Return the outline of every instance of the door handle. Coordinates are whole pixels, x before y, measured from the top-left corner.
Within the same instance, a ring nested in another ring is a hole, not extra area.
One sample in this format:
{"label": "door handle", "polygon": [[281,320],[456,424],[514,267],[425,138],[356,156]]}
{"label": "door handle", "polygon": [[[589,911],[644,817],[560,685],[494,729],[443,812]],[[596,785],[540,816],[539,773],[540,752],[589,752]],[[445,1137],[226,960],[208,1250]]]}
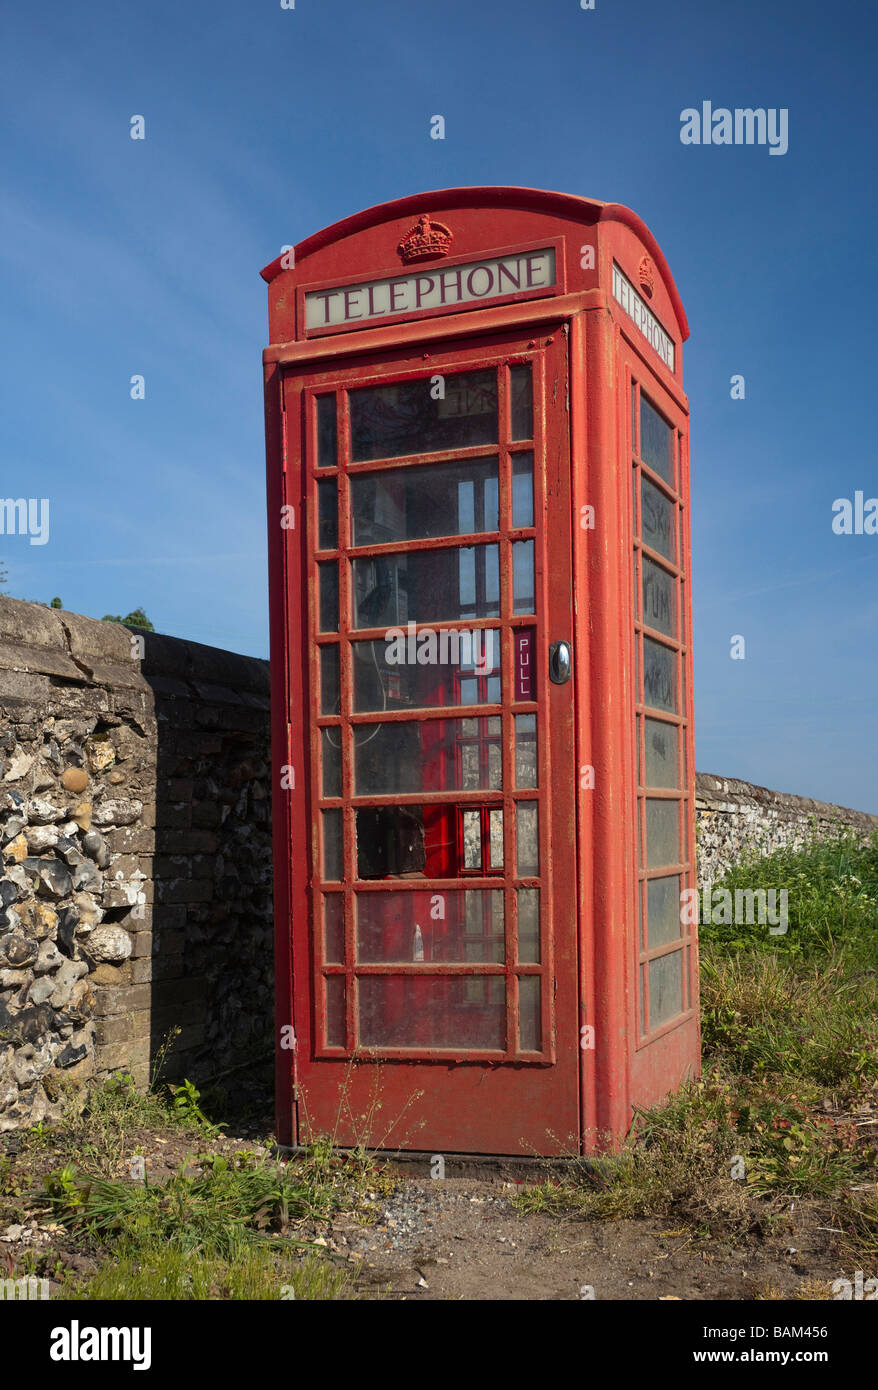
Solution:
{"label": "door handle", "polygon": [[570,644],[565,641],[558,641],[551,645],[549,651],[549,675],[552,682],[558,684],[564,684],[569,680],[572,669],[572,656]]}

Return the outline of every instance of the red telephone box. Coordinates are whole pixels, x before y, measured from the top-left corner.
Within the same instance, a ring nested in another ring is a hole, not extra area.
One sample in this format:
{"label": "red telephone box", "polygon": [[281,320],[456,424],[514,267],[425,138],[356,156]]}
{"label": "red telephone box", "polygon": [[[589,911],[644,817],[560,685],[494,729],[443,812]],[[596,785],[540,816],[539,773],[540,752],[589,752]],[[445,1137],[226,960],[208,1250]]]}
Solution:
{"label": "red telephone box", "polygon": [[343,1146],[517,1155],[589,1152],[623,1136],[636,1106],[654,1103],[699,1066],[696,934],[681,912],[681,893],[694,884],[694,786],[689,548],[688,413],[680,361],[687,320],[663,254],[641,219],[623,206],[524,188],[473,188],[432,192],[371,208],[317,233],[267,266],[271,346],[264,352],[274,720],[278,1138],[292,1144],[328,1132]]}

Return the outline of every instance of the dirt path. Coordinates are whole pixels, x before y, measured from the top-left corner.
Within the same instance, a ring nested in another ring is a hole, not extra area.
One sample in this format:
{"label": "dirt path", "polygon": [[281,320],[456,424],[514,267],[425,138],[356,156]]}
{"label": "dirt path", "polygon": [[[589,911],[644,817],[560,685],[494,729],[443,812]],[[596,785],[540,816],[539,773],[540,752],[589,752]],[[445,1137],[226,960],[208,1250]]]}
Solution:
{"label": "dirt path", "polygon": [[777,1297],[794,1297],[804,1281],[831,1281],[844,1273],[828,1232],[817,1230],[820,1214],[807,1204],[796,1204],[773,1236],[726,1246],[660,1219],[588,1221],[541,1214],[519,1215],[509,1200],[515,1184],[460,1178],[439,1181],[404,1176],[390,1197],[374,1196],[379,1220],[368,1227],[343,1219],[314,1232],[334,1253],[360,1267],[356,1284],[362,1295],[444,1300],[552,1300],[556,1299],[655,1300],[659,1298],[745,1300],[764,1297],[769,1286]]}

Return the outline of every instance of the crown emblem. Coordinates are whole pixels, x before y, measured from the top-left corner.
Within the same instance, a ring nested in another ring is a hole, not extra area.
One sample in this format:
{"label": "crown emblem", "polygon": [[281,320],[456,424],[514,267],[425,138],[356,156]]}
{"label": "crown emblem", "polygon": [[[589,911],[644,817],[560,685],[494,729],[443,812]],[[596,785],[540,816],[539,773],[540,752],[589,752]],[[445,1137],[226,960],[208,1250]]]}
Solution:
{"label": "crown emblem", "polygon": [[399,243],[397,251],[404,263],[416,262],[435,257],[447,255],[450,247],[453,235],[449,228],[440,222],[431,222],[429,215],[423,214],[414,226],[410,229]]}
{"label": "crown emblem", "polygon": [[640,262],[638,270],[638,275],[640,286],[648,298],[652,297],[654,290],[654,275],[653,264],[648,256],[644,256]]}

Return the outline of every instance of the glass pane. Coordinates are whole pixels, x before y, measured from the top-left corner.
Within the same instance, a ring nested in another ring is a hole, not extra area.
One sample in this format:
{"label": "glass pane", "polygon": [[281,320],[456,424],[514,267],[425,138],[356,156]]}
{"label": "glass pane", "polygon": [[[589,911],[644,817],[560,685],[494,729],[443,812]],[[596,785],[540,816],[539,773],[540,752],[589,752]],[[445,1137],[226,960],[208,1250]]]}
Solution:
{"label": "glass pane", "polygon": [[532,527],[534,523],[533,484],[533,453],[512,455],[512,527]]}
{"label": "glass pane", "polygon": [[463,810],[462,815],[463,841],[463,867],[470,870],[482,870],[482,816],[480,810]]}
{"label": "glass pane", "polygon": [[325,976],[326,1020],[326,1030],[325,1045],[345,1047],[346,1042],[345,995],[345,977],[341,975]]}
{"label": "glass pane", "polygon": [[[428,851],[435,854],[436,844],[445,848],[454,835],[447,822],[445,808],[427,808],[417,805],[359,808],[355,814],[357,850],[357,874],[360,879],[372,879],[416,873],[424,874],[428,868]],[[429,864],[430,872],[444,872],[441,865]],[[456,809],[449,808],[447,816]]]}
{"label": "glass pane", "polygon": [[445,375],[437,383],[431,375],[415,381],[352,391],[349,396],[353,461],[361,461],[467,447],[497,442],[497,395],[496,374],[493,370]]}
{"label": "glass pane", "polygon": [[318,482],[318,549],[323,550],[336,549],[338,540],[337,521],[337,485],[334,478]]}
{"label": "glass pane", "polygon": [[645,785],[652,787],[667,788],[675,788],[679,786],[678,762],[678,727],[657,720],[645,718]]}
{"label": "glass pane", "polygon": [[510,367],[511,440],[533,439],[532,369],[530,363],[526,363]]}
{"label": "glass pane", "polygon": [[317,459],[318,467],[334,467],[337,463],[336,399],[334,395],[317,397]]}
{"label": "glass pane", "polygon": [[541,976],[520,976],[518,981],[519,1003],[519,1046],[522,1051],[540,1051],[542,1046],[541,1023],[541,1005],[540,994]]}
{"label": "glass pane", "polygon": [[650,949],[663,945],[681,936],[681,877],[677,875],[664,878],[647,880],[648,941]]}
{"label": "glass pane", "polygon": [[660,477],[673,485],[672,450],[673,432],[670,427],[641,393],[641,457]]}
{"label": "glass pane", "polygon": [[321,729],[322,775],[322,796],[327,797],[340,797],[342,785],[341,766],[341,728]]}
{"label": "glass pane", "polygon": [[673,562],[676,558],[674,518],[675,504],[668,500],[645,476],[641,478],[641,503],[642,537],[644,543]]}
{"label": "glass pane", "polygon": [[331,809],[321,812],[323,851],[323,878],[328,881],[341,881],[343,876],[342,823],[342,809]]}
{"label": "glass pane", "polygon": [[634,644],[634,666],[635,688],[635,699],[638,704],[643,703],[642,694],[640,687],[640,637],[635,633]]}
{"label": "glass pane", "polygon": [[499,616],[499,551],[495,544],[388,555],[353,561],[354,627],[388,628],[406,624],[467,618],[486,618]]}
{"label": "glass pane", "polygon": [[527,614],[535,613],[534,545],[533,539],[513,543],[513,611],[517,614],[523,613]]}
{"label": "glass pane", "polygon": [[492,732],[488,718],[474,719],[451,719],[388,723],[359,728],[355,732],[355,786],[357,795],[385,795],[426,791],[473,790],[500,790],[502,786],[499,729]]}
{"label": "glass pane", "polygon": [[529,802],[517,804],[517,875],[521,877],[538,876],[539,870],[538,809],[536,803]]}
{"label": "glass pane", "polygon": [[321,680],[321,714],[339,714],[340,706],[339,659],[339,647],[334,644],[330,646],[320,647]]}
{"label": "glass pane", "polygon": [[359,1019],[359,1043],[366,1047],[448,1048],[456,1050],[503,1050],[506,1041],[505,980],[504,976],[461,977],[408,976],[361,976],[358,980]]}
{"label": "glass pane", "polygon": [[344,964],[345,935],[344,930],[344,899],[341,893],[325,894],[323,898],[324,910],[324,961],[329,964]]}
{"label": "glass pane", "polygon": [[319,631],[324,632],[334,632],[338,630],[339,620],[339,600],[338,567],[336,562],[318,565],[319,589]]}
{"label": "glass pane", "polygon": [[409,708],[427,708],[501,702],[500,633],[493,629],[429,629],[392,636],[384,641],[352,643],[353,662],[354,708],[356,712],[394,711]]}
{"label": "glass pane", "polygon": [[676,637],[676,582],[673,576],[645,556],[641,554],[643,598],[643,621],[645,625],[672,637]]}
{"label": "glass pane", "polygon": [[663,645],[645,636],[643,642],[644,664],[644,705],[672,712],[677,712],[676,691],[676,653]]}
{"label": "glass pane", "polygon": [[515,733],[515,784],[517,789],[537,788],[537,768],[536,715],[531,714],[514,715]]}
{"label": "glass pane", "polygon": [[467,460],[458,463],[394,469],[375,474],[359,475],[352,478],[352,510],[355,545],[379,544],[497,530],[499,526],[498,503],[498,463],[496,458]]}
{"label": "glass pane", "polygon": [[525,964],[540,964],[539,900],[540,890],[536,888],[520,888],[516,890],[518,917],[517,929],[518,933],[518,961]]}
{"label": "glass pane", "polygon": [[490,809],[489,814],[489,866],[492,871],[499,871],[503,869],[504,863],[504,848],[503,809]]}
{"label": "glass pane", "polygon": [[653,798],[646,798],[646,860],[647,868],[680,863],[679,804],[678,800],[661,800]]}
{"label": "glass pane", "polygon": [[682,952],[675,952],[649,962],[650,1014],[650,1029],[654,1030],[682,1011]]}
{"label": "glass pane", "polygon": [[359,893],[357,897],[357,960],[364,963],[401,962],[502,963],[505,958],[504,902],[502,890],[406,891]]}

